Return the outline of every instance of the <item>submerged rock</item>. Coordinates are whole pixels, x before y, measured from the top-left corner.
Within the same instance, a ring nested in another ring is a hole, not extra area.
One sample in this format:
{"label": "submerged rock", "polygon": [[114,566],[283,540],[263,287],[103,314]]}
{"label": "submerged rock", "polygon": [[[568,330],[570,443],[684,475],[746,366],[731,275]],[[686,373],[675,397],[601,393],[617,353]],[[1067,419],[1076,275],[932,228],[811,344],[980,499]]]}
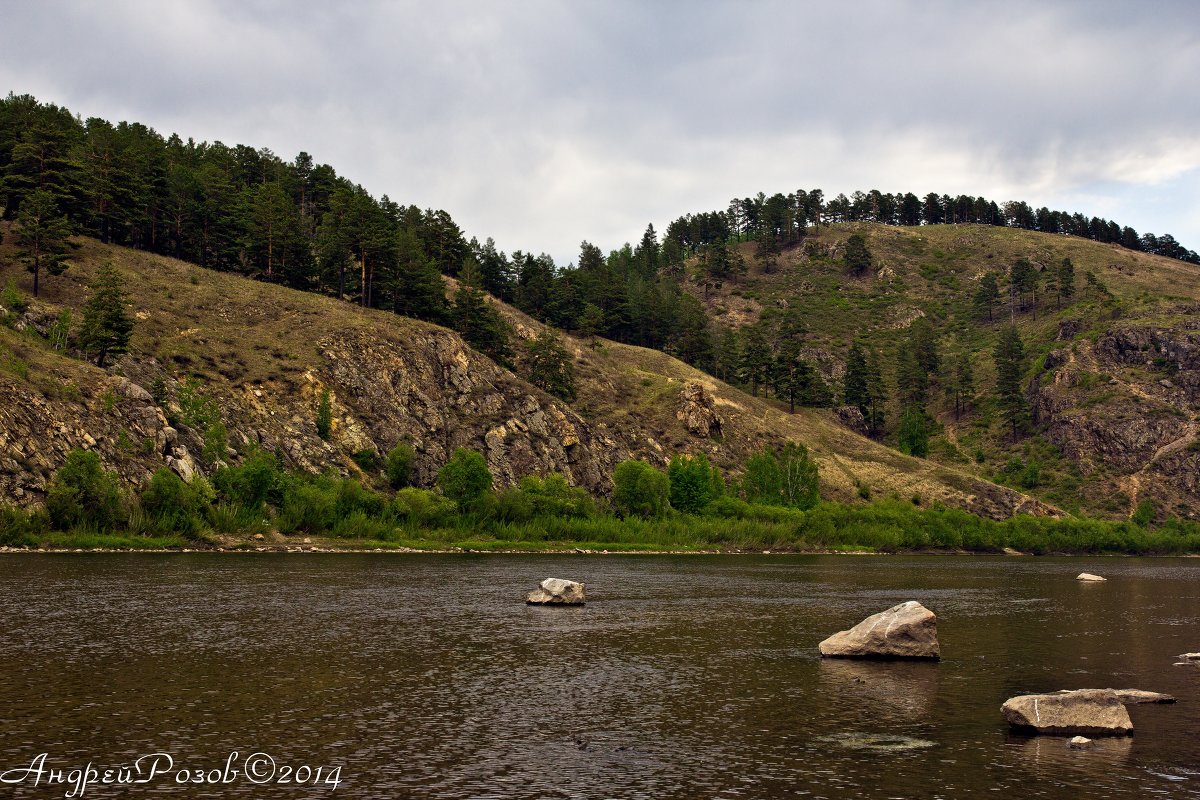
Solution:
{"label": "submerged rock", "polygon": [[527,604],[554,605],[582,605],[586,602],[585,593],[585,587],[583,583],[557,578],[548,578],[542,581],[539,588],[528,593],[526,599]]}
{"label": "submerged rock", "polygon": [[1102,582],[1107,580],[1103,577],[1085,572],[1086,573],[1081,573],[1077,576],[1077,580],[1088,582]]}
{"label": "submerged rock", "polygon": [[1093,740],[1082,736],[1075,736],[1070,740],[1069,744],[1072,749],[1083,749],[1088,747],[1091,745]]}
{"label": "submerged rock", "polygon": [[1001,708],[1002,713],[1011,726],[1039,734],[1056,735],[1122,736],[1133,734],[1133,725],[1119,695],[1113,689],[1084,689],[1050,694],[1017,696],[1006,701]]}
{"label": "submerged rock", "polygon": [[928,740],[902,735],[852,732],[818,738],[819,741],[838,745],[847,749],[880,752],[899,752],[926,749],[936,746],[935,742]]}
{"label": "submerged rock", "polygon": [[940,653],[936,627],[936,615],[916,601],[908,601],[871,616],[849,630],[837,633],[821,642],[818,647],[823,657],[905,659],[940,659]]}

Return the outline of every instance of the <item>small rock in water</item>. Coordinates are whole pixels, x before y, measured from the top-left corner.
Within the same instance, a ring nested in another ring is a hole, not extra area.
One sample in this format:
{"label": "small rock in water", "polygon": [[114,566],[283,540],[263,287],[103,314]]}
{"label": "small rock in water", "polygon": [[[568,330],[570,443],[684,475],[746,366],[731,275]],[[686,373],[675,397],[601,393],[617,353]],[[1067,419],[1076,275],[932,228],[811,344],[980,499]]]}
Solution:
{"label": "small rock in water", "polygon": [[819,648],[822,657],[853,658],[928,659],[937,660],[940,656],[936,627],[936,615],[916,601],[909,601],[871,616],[851,629],[837,633],[821,642]]}
{"label": "small rock in water", "polygon": [[1191,653],[1186,653],[1178,655],[1177,657],[1185,661],[1200,661],[1200,652],[1193,652]]}
{"label": "small rock in water", "polygon": [[1077,580],[1088,582],[1102,582],[1107,580],[1103,577],[1085,572],[1077,575]]}
{"label": "small rock in water", "polygon": [[1071,749],[1081,749],[1089,747],[1092,744],[1092,740],[1082,736],[1074,736],[1069,743]]}
{"label": "small rock in water", "polygon": [[527,604],[554,605],[583,605],[586,601],[584,584],[578,582],[557,578],[548,578],[542,581],[539,588],[528,593],[526,599]]}

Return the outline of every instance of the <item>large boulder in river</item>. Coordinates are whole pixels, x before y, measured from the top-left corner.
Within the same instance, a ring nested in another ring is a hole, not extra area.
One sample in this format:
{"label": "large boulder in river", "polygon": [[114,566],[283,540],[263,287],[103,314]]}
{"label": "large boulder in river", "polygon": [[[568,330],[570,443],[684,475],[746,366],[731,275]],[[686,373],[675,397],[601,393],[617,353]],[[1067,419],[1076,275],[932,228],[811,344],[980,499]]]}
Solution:
{"label": "large boulder in river", "polygon": [[583,605],[585,601],[585,587],[583,583],[557,578],[548,578],[542,581],[539,588],[527,594],[526,600],[527,604],[553,605]]}
{"label": "large boulder in river", "polygon": [[837,633],[821,642],[819,648],[822,657],[897,659],[939,659],[940,654],[936,628],[936,615],[916,601],[908,601],[871,616],[849,630]]}
{"label": "large boulder in river", "polygon": [[1133,734],[1133,725],[1120,696],[1113,689],[1085,689],[1052,694],[1026,695],[1011,698],[1003,704],[1001,712],[1012,727],[1038,734],[1072,736],[1120,736]]}

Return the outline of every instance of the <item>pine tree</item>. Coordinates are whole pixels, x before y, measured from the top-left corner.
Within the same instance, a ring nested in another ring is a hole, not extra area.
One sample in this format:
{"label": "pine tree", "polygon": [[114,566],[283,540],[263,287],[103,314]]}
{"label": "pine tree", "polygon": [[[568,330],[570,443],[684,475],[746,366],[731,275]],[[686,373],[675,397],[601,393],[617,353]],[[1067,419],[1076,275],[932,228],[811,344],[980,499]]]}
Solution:
{"label": "pine tree", "polygon": [[124,292],[122,279],[109,263],[102,266],[90,287],[91,295],[84,307],[82,324],[78,339],[83,351],[95,357],[97,366],[104,368],[107,357],[123,354],[127,351],[134,323],[127,310],[128,301]]}
{"label": "pine tree", "polygon": [[1017,438],[1020,432],[1029,422],[1030,411],[1021,383],[1024,364],[1024,348],[1018,332],[1015,326],[1009,325],[1001,331],[993,355],[997,373],[996,386],[996,395],[1001,414],[1007,424],[1011,426],[1013,438]]}
{"label": "pine tree", "polygon": [[66,216],[59,214],[56,201],[51,193],[36,189],[27,196],[21,206],[17,219],[16,242],[21,249],[16,256],[24,262],[28,271],[33,274],[33,295],[38,298],[40,289],[40,276],[43,268],[52,275],[60,275],[69,267],[66,262],[69,243],[70,226]]}
{"label": "pine tree", "polygon": [[566,400],[573,400],[575,396],[574,365],[572,357],[552,330],[547,328],[526,345],[529,379],[532,384],[549,393]]}
{"label": "pine tree", "polygon": [[873,261],[873,256],[867,246],[863,236],[857,233],[851,235],[847,240],[843,259],[847,269],[855,276],[861,276],[871,268]]}
{"label": "pine tree", "polygon": [[885,409],[888,401],[888,396],[877,354],[873,350],[867,352],[866,361],[866,381],[868,397],[868,404],[866,418],[869,432],[875,436],[882,431],[886,421]]}
{"label": "pine tree", "polygon": [[842,398],[845,405],[857,407],[864,416],[866,416],[870,405],[870,395],[868,383],[867,365],[865,353],[860,343],[856,340],[851,346],[847,355],[844,377],[843,394]]}
{"label": "pine tree", "polygon": [[743,343],[741,357],[741,377],[744,383],[749,385],[753,395],[757,396],[759,387],[767,384],[773,360],[770,347],[760,326],[756,325],[747,328],[743,337]]}
{"label": "pine tree", "polygon": [[950,389],[954,400],[956,420],[960,418],[962,413],[968,406],[975,393],[972,358],[970,353],[964,350],[957,353],[950,381]]}
{"label": "pine tree", "polygon": [[509,343],[509,330],[507,324],[485,299],[478,285],[478,271],[468,267],[463,273],[455,297],[453,313],[454,326],[471,347],[487,355],[497,362],[507,366],[511,363],[512,354]]}
{"label": "pine tree", "polygon": [[1064,299],[1068,301],[1072,298],[1075,292],[1074,279],[1074,268],[1070,257],[1064,259],[1055,272],[1055,278],[1057,302],[1057,307],[1061,308],[1061,304]]}
{"label": "pine tree", "polygon": [[928,375],[918,361],[912,347],[902,344],[899,349],[896,359],[896,383],[898,396],[902,406],[906,407],[912,405],[925,405],[928,388]]}
{"label": "pine tree", "polygon": [[987,322],[993,322],[993,310],[1000,300],[997,277],[994,273],[989,272],[980,279],[979,285],[974,297],[973,305],[976,316],[981,319],[986,316]]}

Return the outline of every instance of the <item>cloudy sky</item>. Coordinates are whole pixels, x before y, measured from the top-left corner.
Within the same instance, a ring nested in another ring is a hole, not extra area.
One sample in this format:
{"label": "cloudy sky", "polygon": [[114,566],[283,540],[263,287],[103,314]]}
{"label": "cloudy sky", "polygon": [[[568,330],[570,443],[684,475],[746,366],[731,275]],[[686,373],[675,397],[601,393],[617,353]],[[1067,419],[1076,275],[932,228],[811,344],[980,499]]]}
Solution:
{"label": "cloudy sky", "polygon": [[820,186],[828,194],[868,190],[979,194],[1107,217],[1145,232],[1172,233],[1191,249],[1200,249],[1200,2],[871,2],[853,3],[566,0],[559,2],[219,2],[72,2],[0,0],[0,91],[31,93],[82,115],[141,121],[165,133],[269,148],[287,160],[303,149],[372,192],[401,202],[447,209],[469,235],[493,236],[501,248],[550,252],[560,264],[574,259],[583,238],[608,249],[638,238],[649,221],[660,229],[683,212],[725,208],[731,198]]}

